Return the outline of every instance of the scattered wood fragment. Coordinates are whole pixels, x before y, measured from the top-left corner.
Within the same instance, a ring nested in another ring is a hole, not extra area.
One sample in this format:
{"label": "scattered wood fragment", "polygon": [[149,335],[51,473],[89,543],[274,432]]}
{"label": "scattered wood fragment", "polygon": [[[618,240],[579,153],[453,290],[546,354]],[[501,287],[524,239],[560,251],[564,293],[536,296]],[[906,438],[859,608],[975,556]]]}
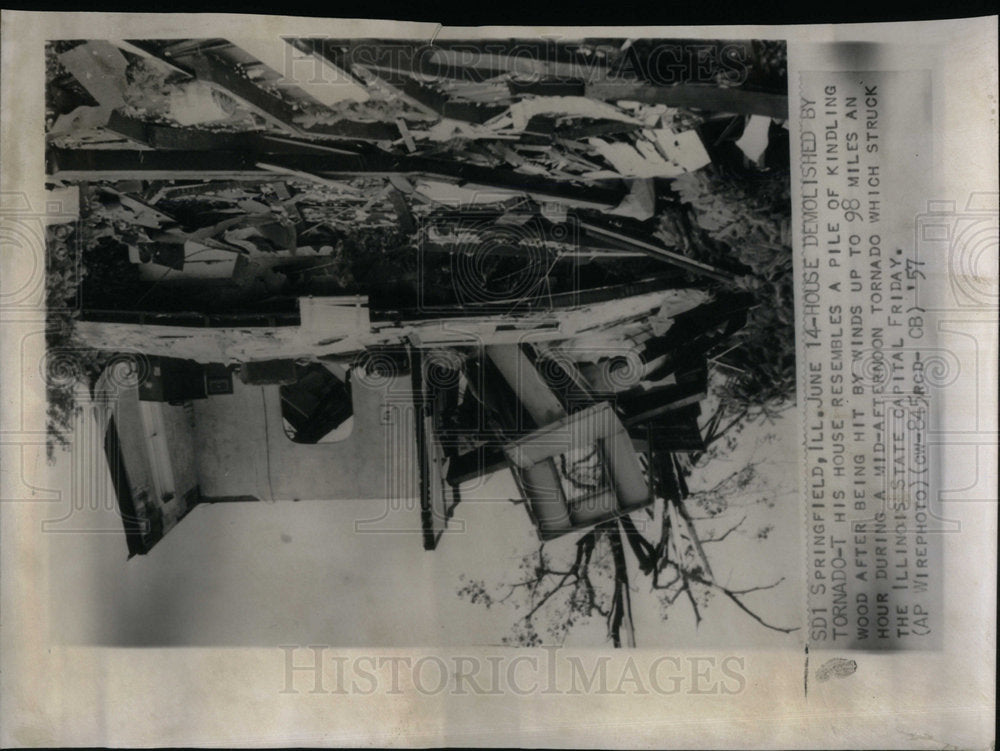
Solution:
{"label": "scattered wood fragment", "polygon": [[124,93],[127,86],[126,71],[128,63],[121,51],[107,41],[93,40],[77,46],[59,55],[60,62],[102,107],[119,108],[125,105]]}
{"label": "scattered wood fragment", "polygon": [[608,101],[633,100],[650,104],[665,104],[669,106],[699,110],[745,114],[755,114],[777,119],[788,119],[788,95],[754,91],[738,87],[723,87],[700,84],[678,84],[671,86],[656,86],[641,82],[617,80],[588,82],[585,88],[586,97]]}
{"label": "scattered wood fragment", "polygon": [[402,118],[397,118],[396,123],[407,150],[411,153],[416,152],[416,145],[412,136],[405,122]]}
{"label": "scattered wood fragment", "polygon": [[648,242],[605,227],[599,226],[590,222],[581,221],[580,225],[585,232],[609,239],[624,246],[643,250],[660,259],[698,274],[706,276],[721,281],[731,281],[735,278],[731,273],[718,269],[708,264],[684,256]]}

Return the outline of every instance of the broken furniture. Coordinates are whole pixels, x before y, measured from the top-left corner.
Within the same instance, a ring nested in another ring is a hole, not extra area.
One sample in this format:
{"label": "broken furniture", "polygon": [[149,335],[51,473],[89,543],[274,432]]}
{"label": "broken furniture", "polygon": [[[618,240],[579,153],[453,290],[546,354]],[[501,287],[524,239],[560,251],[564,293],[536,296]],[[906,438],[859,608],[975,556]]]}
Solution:
{"label": "broken furniture", "polygon": [[286,434],[293,442],[311,444],[317,443],[344,423],[353,413],[349,376],[344,382],[337,378],[327,367],[319,363],[310,363],[306,365],[295,365],[295,381],[281,385],[279,391]]}
{"label": "broken furniture", "polygon": [[[592,380],[601,368],[580,368],[569,352],[540,341],[488,345],[484,347],[431,349],[422,354],[420,385],[424,419],[427,506],[443,525],[454,509],[444,507],[449,488],[509,467],[541,539],[548,539],[642,509],[653,500],[648,467],[661,463],[674,452],[702,451],[706,447],[698,421],[702,402],[708,395],[708,351],[733,335],[743,325],[749,298],[725,297],[687,309],[672,318],[666,334],[650,335],[634,344],[630,352],[642,368],[632,384],[609,390],[607,380]],[[586,347],[573,356],[587,358]]]}
{"label": "broken furniture", "polygon": [[218,363],[202,364],[189,360],[161,357],[148,357],[148,369],[144,378],[138,382],[139,400],[150,402],[165,402],[174,404],[195,399],[203,399],[211,395],[228,394],[233,390],[231,373],[226,366]]}
{"label": "broken furniture", "polygon": [[579,530],[643,508],[651,502],[648,485],[627,432],[609,402],[604,402],[567,416],[507,445],[505,450],[515,478],[542,539],[547,540],[575,530]]}

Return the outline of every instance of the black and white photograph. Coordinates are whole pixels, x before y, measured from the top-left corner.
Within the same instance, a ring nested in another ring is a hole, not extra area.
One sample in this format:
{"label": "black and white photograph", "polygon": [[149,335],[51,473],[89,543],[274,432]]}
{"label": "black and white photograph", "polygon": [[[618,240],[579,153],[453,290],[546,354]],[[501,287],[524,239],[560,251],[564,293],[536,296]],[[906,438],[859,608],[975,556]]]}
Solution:
{"label": "black and white photograph", "polygon": [[336,645],[653,645],[667,643],[793,644],[800,626],[795,441],[795,368],[786,46],[782,40],[619,39],[410,41],[275,37],[247,39],[52,40],[46,46],[46,182],[61,211],[47,227],[49,451],[94,465],[93,504],[117,512],[121,534],[71,537],[55,556],[90,561],[103,572],[97,594],[73,577],[53,583],[53,596],[81,608],[64,638],[117,645],[254,644],[320,639]]}
{"label": "black and white photograph", "polygon": [[375,5],[296,17],[292,5],[253,12],[221,6],[123,12],[2,10],[0,41],[0,747],[880,748],[992,750],[995,744],[998,250],[1000,246],[997,16],[767,26],[773,9],[744,6],[737,26],[702,6],[639,11],[605,25],[581,8],[539,26],[523,8],[465,8],[496,16],[477,27],[416,6],[382,16]]}

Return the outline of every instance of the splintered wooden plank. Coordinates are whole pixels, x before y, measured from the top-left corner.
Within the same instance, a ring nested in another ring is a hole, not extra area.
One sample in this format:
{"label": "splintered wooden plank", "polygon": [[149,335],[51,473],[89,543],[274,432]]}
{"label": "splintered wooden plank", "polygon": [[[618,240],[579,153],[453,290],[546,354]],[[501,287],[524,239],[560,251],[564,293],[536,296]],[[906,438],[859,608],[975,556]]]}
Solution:
{"label": "splintered wooden plank", "polygon": [[416,231],[417,225],[415,220],[404,195],[397,187],[391,186],[389,193],[390,200],[398,216],[400,229],[405,233],[409,234]]}
{"label": "splintered wooden plank", "polygon": [[395,122],[399,130],[401,136],[408,151],[412,153],[412,152],[416,151],[416,146],[413,138],[405,122],[402,118],[397,118]]}
{"label": "splintered wooden plank", "polygon": [[100,105],[104,107],[119,108],[125,105],[124,92],[127,85],[126,70],[128,63],[121,51],[108,42],[100,40],[93,40],[77,46],[59,55],[59,61]]}
{"label": "splintered wooden plank", "polygon": [[578,139],[582,138],[626,133],[635,131],[641,128],[640,124],[611,120],[598,120],[570,125],[559,128],[559,134],[568,139]]}
{"label": "splintered wooden plank", "polygon": [[331,123],[319,123],[303,128],[307,133],[353,140],[371,141],[373,142],[394,140],[398,135],[398,130],[394,124],[380,121],[361,121],[339,120]]}
{"label": "splintered wooden plank", "polygon": [[648,104],[663,104],[668,106],[717,112],[729,112],[739,114],[761,115],[769,118],[788,119],[788,95],[753,91],[737,87],[722,87],[703,84],[678,84],[670,86],[658,86],[646,83],[627,80],[604,80],[587,83],[585,88],[586,96],[596,99],[613,101],[620,100],[638,101]]}
{"label": "splintered wooden plank", "polygon": [[634,395],[619,395],[617,401],[618,408],[626,414],[624,424],[630,427],[647,422],[659,417],[686,408],[690,408],[707,397],[707,371],[702,370],[696,380],[653,389]]}
{"label": "splintered wooden plank", "polygon": [[248,154],[236,152],[187,152],[147,151],[116,149],[94,149],[76,150],[48,149],[46,170],[49,175],[67,181],[135,179],[144,180],[167,179],[227,179],[254,178],[266,175],[265,171],[255,169],[255,160]]}
{"label": "splintered wooden plank", "polygon": [[478,124],[483,124],[507,110],[507,106],[502,104],[492,104],[463,101],[448,100],[441,106],[441,115],[446,118]]}
{"label": "splintered wooden plank", "polygon": [[257,165],[261,161],[273,161],[279,166],[286,169],[308,171],[309,166],[318,163],[327,168],[323,170],[342,174],[358,175],[366,173],[365,160],[359,156],[344,154],[307,154],[269,155],[243,150],[223,151],[219,150],[201,151],[188,150],[156,151],[104,150],[100,149],[84,150],[50,149],[49,154],[51,174],[61,174],[69,180],[74,175],[86,174],[95,176],[103,174],[105,179],[155,179],[160,176],[188,179],[205,178],[219,174],[259,177],[271,171]]}
{"label": "splintered wooden plank", "polygon": [[339,148],[323,142],[307,141],[292,137],[285,137],[267,134],[259,134],[254,143],[255,148],[261,151],[279,153],[317,153],[356,156],[359,152],[350,148]]}
{"label": "splintered wooden plank", "polygon": [[194,39],[184,39],[173,42],[169,42],[161,47],[163,56],[178,58],[193,54],[228,48],[232,45],[228,40],[221,38],[198,38]]}
{"label": "splintered wooden plank", "polygon": [[294,133],[300,133],[301,129],[292,122],[297,113],[293,107],[279,97],[265,91],[215,56],[210,53],[197,53],[181,58],[184,62],[189,65],[198,79],[227,93],[258,114],[274,127]]}
{"label": "splintered wooden plank", "polygon": [[155,64],[164,66],[176,73],[182,73],[189,77],[190,71],[176,65],[171,61],[163,56],[153,53],[149,45],[140,42],[117,39],[112,39],[108,41],[121,50],[145,59],[155,61]]}
{"label": "splintered wooden plank", "polygon": [[[435,117],[439,116],[438,111],[426,103],[426,95],[416,87],[408,84],[404,81],[390,81],[387,76],[379,74],[372,68],[358,64],[354,68],[360,71],[370,87],[379,88],[402,101],[412,108],[426,115]],[[413,96],[414,92],[418,96]]]}
{"label": "splintered wooden plank", "polygon": [[360,176],[423,175],[461,181],[467,188],[515,191],[541,200],[554,201],[581,208],[610,208],[618,205],[624,196],[622,188],[596,184],[578,185],[550,180],[543,176],[525,175],[506,170],[442,159],[375,152],[358,155],[343,153],[264,153],[239,150],[227,151],[143,151],[119,149],[68,149],[50,148],[47,153],[47,174],[66,180],[97,179],[191,179],[221,176],[255,178],[275,169],[313,175],[320,179]]}
{"label": "splintered wooden plank", "polygon": [[584,96],[584,80],[576,80],[568,81],[555,78],[543,78],[539,80],[530,79],[528,80],[512,78],[506,84],[511,95],[519,95],[528,94],[542,96]]}
{"label": "splintered wooden plank", "polygon": [[480,124],[484,123],[505,111],[506,105],[453,100],[447,93],[435,89],[422,83],[404,70],[365,64],[355,66],[364,70],[371,78],[371,83],[384,88],[415,109],[427,115]]}
{"label": "splintered wooden plank", "polygon": [[446,79],[460,82],[481,83],[488,78],[472,68],[439,65],[429,61],[426,51],[430,48],[423,42],[418,43],[380,40],[375,46],[364,40],[352,40],[328,45],[325,50],[334,49],[333,54],[327,53],[338,65],[349,67],[351,59],[386,74],[406,74],[427,79],[432,78],[438,80]]}
{"label": "splintered wooden plank", "polygon": [[113,111],[110,116],[105,128],[151,148],[170,151],[237,150],[251,147],[258,140],[255,133],[230,133],[197,129],[188,127],[175,127],[150,123],[125,115],[118,111]]}
{"label": "splintered wooden plank", "polygon": [[531,417],[538,425],[543,426],[557,421],[566,416],[566,411],[552,390],[518,345],[493,345],[486,347],[486,353],[515,393]]}
{"label": "splintered wooden plank", "polygon": [[582,221],[580,225],[587,233],[603,237],[625,247],[639,249],[645,251],[650,255],[698,274],[722,281],[730,281],[735,277],[730,273],[716,268],[710,265],[668,250],[662,247],[608,228]]}
{"label": "splintered wooden plank", "polygon": [[347,100],[367,101],[370,97],[366,90],[345,73],[321,57],[294,46],[291,41],[277,36],[244,37],[234,41],[234,45],[245,51],[277,73],[280,81],[292,84],[306,96],[320,104],[330,106]]}
{"label": "splintered wooden plank", "polygon": [[608,74],[606,66],[600,63],[592,63],[546,60],[536,56],[520,54],[509,55],[480,52],[470,55],[466,51],[438,48],[420,57],[425,65],[436,67],[440,74],[455,77],[466,77],[464,71],[473,70],[491,76],[503,73],[512,73],[536,79],[543,78],[591,80],[596,78],[605,79]]}
{"label": "splintered wooden plank", "polygon": [[460,498],[458,491],[447,482],[444,471],[445,457],[434,427],[433,400],[434,396],[425,375],[427,365],[418,347],[410,350],[411,379],[416,403],[415,426],[420,482],[421,520],[424,550],[435,549]]}
{"label": "splintered wooden plank", "polygon": [[326,38],[310,38],[293,38],[287,40],[300,51],[311,54],[321,60],[338,77],[343,76],[353,83],[360,92],[364,92],[364,98],[358,101],[367,101],[370,96],[366,88],[366,82],[351,70],[351,63],[344,51],[342,41]]}

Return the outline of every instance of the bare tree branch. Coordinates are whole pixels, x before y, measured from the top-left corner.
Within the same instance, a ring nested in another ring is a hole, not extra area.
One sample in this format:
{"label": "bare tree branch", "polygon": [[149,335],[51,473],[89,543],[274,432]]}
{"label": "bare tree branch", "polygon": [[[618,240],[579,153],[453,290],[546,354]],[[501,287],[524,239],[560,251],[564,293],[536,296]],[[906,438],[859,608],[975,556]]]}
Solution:
{"label": "bare tree branch", "polygon": [[731,527],[724,533],[720,536],[703,538],[702,543],[720,542],[724,540],[733,532],[740,527],[741,527],[748,517],[745,515],[739,522]]}

